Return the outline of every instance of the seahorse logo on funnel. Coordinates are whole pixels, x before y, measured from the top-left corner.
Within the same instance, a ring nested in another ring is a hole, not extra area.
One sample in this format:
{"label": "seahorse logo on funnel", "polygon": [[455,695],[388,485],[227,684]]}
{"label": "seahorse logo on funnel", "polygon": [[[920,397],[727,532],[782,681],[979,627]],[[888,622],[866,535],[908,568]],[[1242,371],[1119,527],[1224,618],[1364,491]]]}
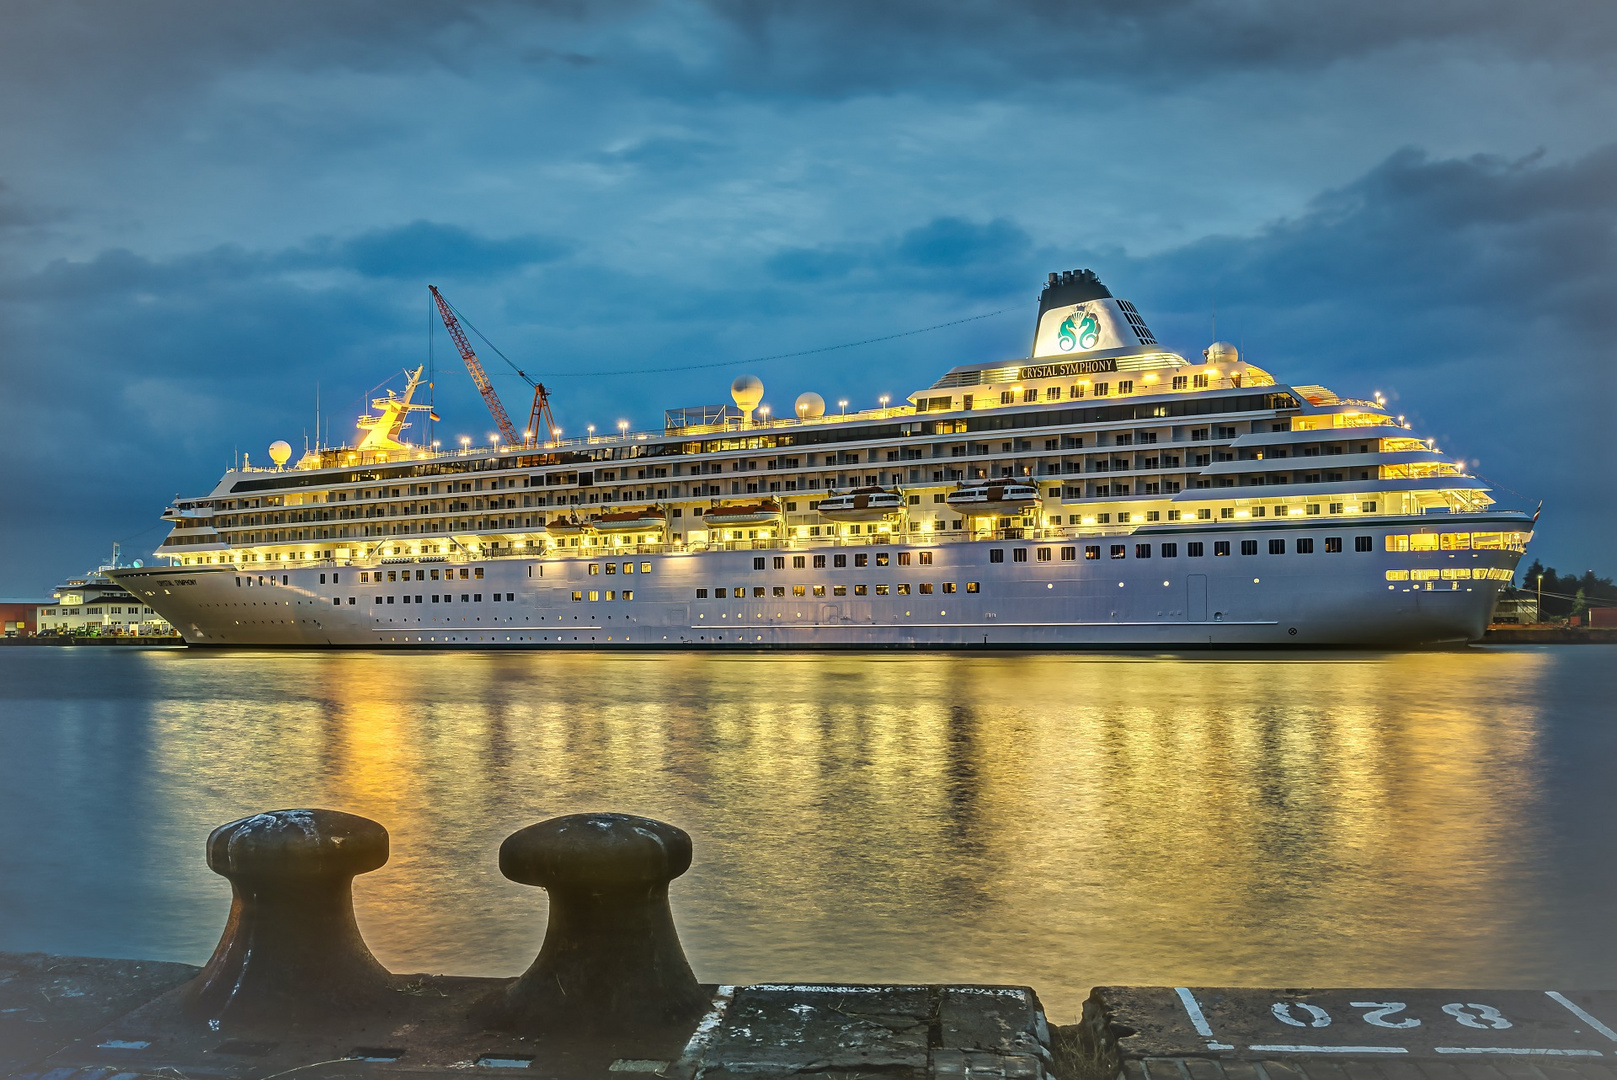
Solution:
{"label": "seahorse logo on funnel", "polygon": [[1086,350],[1094,348],[1098,344],[1100,333],[1099,321],[1094,314],[1080,309],[1067,317],[1060,325],[1058,337],[1058,345],[1062,352],[1069,352],[1078,347]]}

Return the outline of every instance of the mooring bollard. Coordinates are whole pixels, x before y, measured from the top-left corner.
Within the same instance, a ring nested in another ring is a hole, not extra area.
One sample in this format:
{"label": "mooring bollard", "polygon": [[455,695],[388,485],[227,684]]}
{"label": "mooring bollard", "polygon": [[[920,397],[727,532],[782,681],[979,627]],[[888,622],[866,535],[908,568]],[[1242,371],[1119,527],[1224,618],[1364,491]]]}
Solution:
{"label": "mooring bollard", "polygon": [[558,1037],[648,1031],[696,1022],[708,1005],[680,945],[668,902],[668,884],[689,869],[693,852],[690,836],[681,829],[652,819],[617,813],[567,815],[536,824],[510,835],[500,848],[500,870],[510,880],[546,888],[550,898],[549,921],[538,958],[524,975],[484,1004],[480,1019],[489,1026]]}
{"label": "mooring bollard", "polygon": [[234,897],[224,933],[207,965],[181,996],[185,1018],[222,1031],[245,1028],[337,1025],[380,1004],[390,975],[366,948],[354,918],[351,886],[354,877],[385,865],[389,854],[387,829],[373,820],[333,810],[293,809],[262,813],[221,826],[210,834],[207,845],[208,866],[231,882]]}

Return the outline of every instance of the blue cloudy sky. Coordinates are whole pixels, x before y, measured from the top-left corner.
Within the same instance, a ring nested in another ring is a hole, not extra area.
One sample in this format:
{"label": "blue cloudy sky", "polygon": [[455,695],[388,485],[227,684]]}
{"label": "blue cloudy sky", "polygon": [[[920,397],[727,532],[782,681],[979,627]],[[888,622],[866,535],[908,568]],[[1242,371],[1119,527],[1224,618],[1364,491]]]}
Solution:
{"label": "blue cloudy sky", "polygon": [[[1142,310],[1161,341],[1190,354],[1207,344],[1215,300],[1219,331],[1282,381],[1321,382],[1349,395],[1381,390],[1443,449],[1465,457],[1512,502],[1546,505],[1534,553],[1559,567],[1614,572],[1613,342],[1617,342],[1617,4],[1558,0],[1361,0],[1136,0],[1130,3],[613,0],[522,4],[6,1],[0,72],[0,595],[35,595],[92,564],[118,539],[145,555],[163,534],[151,525],[169,497],[207,491],[238,448],[263,461],[270,440],[312,437],[317,383],[329,417],[351,417],[368,387],[427,356],[427,283],[435,283],[509,355],[553,385],[560,424],[659,426],[663,407],[723,401],[730,377],[752,369],[779,410],[805,389],[863,404],[919,389],[952,363],[1025,355],[1043,274],[1088,265]],[[790,361],[649,376],[599,373],[712,363],[860,340],[1000,310],[1003,314],[932,333]],[[440,434],[484,436],[490,423],[438,331]],[[526,407],[518,380],[496,377],[514,412]]]}

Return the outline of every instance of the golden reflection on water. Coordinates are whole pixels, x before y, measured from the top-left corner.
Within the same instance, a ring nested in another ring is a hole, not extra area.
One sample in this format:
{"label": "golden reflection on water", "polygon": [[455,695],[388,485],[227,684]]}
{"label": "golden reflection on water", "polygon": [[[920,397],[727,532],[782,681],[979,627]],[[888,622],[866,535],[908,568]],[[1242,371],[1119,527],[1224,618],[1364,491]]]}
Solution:
{"label": "golden reflection on water", "polygon": [[202,839],[213,825],[264,808],[319,804],[376,817],[392,832],[393,860],[355,884],[361,925],[374,951],[391,969],[514,974],[531,960],[543,931],[543,892],[504,881],[496,867],[497,845],[513,829],[554,814],[608,808],[678,823],[696,839],[694,869],[674,886],[676,917],[693,964],[703,979],[969,980],[1034,984],[1057,1020],[1070,1021],[1088,987],[1099,983],[1465,985],[1532,977],[1536,927],[1529,917],[1540,791],[1535,690],[1548,662],[1543,654],[1470,651],[1411,655],[1220,658],[427,654],[152,654],[154,803],[187,934],[186,959],[201,961],[220,927],[229,889],[201,865]]}

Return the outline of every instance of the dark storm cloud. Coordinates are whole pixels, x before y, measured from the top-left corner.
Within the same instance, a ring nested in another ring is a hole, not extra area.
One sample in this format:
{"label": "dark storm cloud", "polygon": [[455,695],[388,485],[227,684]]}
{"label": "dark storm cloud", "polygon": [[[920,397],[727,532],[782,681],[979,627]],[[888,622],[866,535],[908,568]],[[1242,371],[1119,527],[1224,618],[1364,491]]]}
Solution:
{"label": "dark storm cloud", "polygon": [[[883,241],[782,250],[769,259],[766,266],[779,280],[796,283],[827,283],[857,277],[867,285],[871,277],[887,277],[890,289],[913,289],[919,283],[913,274],[922,273],[934,280],[941,275],[950,290],[982,286],[983,271],[1001,270],[1033,249],[1032,240],[1024,229],[1004,217],[980,224],[953,217],[938,218]],[[892,275],[909,272],[909,277],[896,279]]]}
{"label": "dark storm cloud", "polygon": [[908,0],[874,4],[859,0],[787,0],[779,3],[709,0],[736,36],[725,54],[734,76],[754,85],[828,94],[935,86],[985,87],[1076,82],[1187,83],[1213,76],[1306,70],[1414,45],[1568,63],[1606,60],[1617,41],[1617,7],[1588,0],[1559,0],[1529,6],[1508,0],[1434,0],[1413,4],[1390,0],[1348,4],[1300,4],[1285,0],[1122,0],[1075,4],[1064,0],[982,1],[945,4]]}

